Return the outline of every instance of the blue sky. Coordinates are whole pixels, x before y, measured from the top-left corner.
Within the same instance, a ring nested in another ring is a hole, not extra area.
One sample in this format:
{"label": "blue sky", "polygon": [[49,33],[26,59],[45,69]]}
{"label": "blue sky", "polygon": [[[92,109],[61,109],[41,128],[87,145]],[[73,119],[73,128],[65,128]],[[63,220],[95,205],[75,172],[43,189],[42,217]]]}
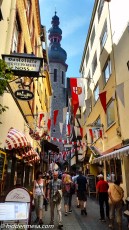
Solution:
{"label": "blue sky", "polygon": [[[68,64],[67,77],[80,77],[79,70],[85,42],[90,21],[94,2],[94,0],[39,0],[40,5],[40,9],[41,21],[42,25],[46,26],[46,31],[48,31],[51,26],[51,20],[55,13],[54,13],[56,8],[57,14],[57,15],[60,19],[60,27],[62,30],[62,38],[61,45],[63,49],[67,52],[67,59],[66,63]],[[47,32],[47,36],[48,38],[48,34]],[[49,41],[48,44],[49,46]]]}

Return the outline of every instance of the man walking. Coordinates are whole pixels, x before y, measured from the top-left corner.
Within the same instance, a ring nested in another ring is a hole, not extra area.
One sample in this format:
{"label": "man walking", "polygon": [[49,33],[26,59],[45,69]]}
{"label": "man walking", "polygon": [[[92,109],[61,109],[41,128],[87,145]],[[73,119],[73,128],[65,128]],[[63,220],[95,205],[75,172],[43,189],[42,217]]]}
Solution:
{"label": "man walking", "polygon": [[59,225],[58,226],[59,228],[63,227],[62,220],[61,204],[62,192],[62,183],[61,179],[58,179],[58,173],[56,170],[53,174],[53,178],[54,179],[50,180],[49,186],[50,202],[50,213],[51,219],[50,224],[53,225],[54,223],[54,210],[56,205],[58,217],[58,221]]}
{"label": "man walking", "polygon": [[107,182],[104,179],[104,177],[101,173],[99,176],[98,174],[99,181],[97,182],[96,189],[97,197],[99,196],[100,213],[100,220],[103,222],[105,222],[105,215],[104,208],[104,204],[105,202],[106,210],[106,216],[109,220],[109,210],[108,195],[108,190],[109,186]]}
{"label": "man walking", "polygon": [[86,195],[87,187],[87,180],[85,176],[83,174],[82,176],[82,171],[80,168],[79,172],[79,176],[77,178],[77,182],[78,192],[77,190],[78,194],[78,198],[81,210],[81,215],[85,214],[86,215],[87,215],[86,206],[84,209],[84,204],[87,200],[87,193]]}

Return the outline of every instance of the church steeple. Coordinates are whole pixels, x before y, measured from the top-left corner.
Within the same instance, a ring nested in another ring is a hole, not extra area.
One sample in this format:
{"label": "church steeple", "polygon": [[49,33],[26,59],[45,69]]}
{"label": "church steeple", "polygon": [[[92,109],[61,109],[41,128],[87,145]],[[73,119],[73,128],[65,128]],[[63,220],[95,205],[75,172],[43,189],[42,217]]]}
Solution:
{"label": "church steeple", "polygon": [[55,10],[55,14],[52,18],[52,22],[51,20],[52,27],[49,29],[48,33],[49,31],[49,37],[48,37],[50,41],[48,53],[49,57],[49,61],[51,62],[52,61],[61,62],[65,64],[66,58],[67,60],[67,55],[66,51],[62,48],[60,42],[62,39],[62,31],[59,27],[60,22],[59,20],[59,16],[58,18],[57,13]]}

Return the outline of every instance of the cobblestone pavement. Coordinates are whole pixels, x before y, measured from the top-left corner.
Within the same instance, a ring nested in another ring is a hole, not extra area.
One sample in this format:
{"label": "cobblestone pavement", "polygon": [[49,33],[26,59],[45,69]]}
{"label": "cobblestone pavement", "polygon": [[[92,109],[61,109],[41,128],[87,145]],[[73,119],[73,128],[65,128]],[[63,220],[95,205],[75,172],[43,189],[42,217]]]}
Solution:
{"label": "cobblestone pavement", "polygon": [[[76,207],[76,197],[74,194],[73,198],[72,213],[67,216],[64,215],[63,201],[62,200],[62,205],[63,223],[63,230],[105,230],[109,229],[108,227],[109,221],[107,220],[103,223],[99,221],[99,209],[98,200],[97,202],[95,198],[88,198],[87,205],[87,211],[88,215],[86,216],[82,216],[80,213],[80,209]],[[44,225],[48,225],[50,221],[50,209],[48,206],[48,211],[44,211],[44,215],[43,222],[44,220]],[[126,218],[123,217],[123,230],[126,230],[127,228],[127,222]],[[51,229],[59,229],[58,228],[58,224],[56,216],[56,211],[55,214],[55,219],[54,228]],[[32,214],[32,224],[36,217],[34,211]],[[117,224],[115,227],[115,230],[118,230]],[[45,228],[48,226],[42,228],[46,229],[50,229],[51,228]],[[36,229],[38,228],[33,228]]]}

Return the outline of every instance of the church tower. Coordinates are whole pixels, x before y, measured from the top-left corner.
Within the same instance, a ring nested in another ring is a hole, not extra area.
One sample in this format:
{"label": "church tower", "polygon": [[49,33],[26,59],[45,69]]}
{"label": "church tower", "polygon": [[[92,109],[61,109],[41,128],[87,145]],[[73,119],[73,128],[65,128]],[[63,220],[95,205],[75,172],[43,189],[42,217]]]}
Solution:
{"label": "church tower", "polygon": [[[67,55],[66,51],[62,48],[60,43],[62,39],[62,31],[59,27],[60,21],[59,23],[59,18],[56,14],[56,11],[55,14],[52,18],[51,22],[52,26],[49,30],[49,39],[50,41],[48,49],[49,62],[49,66],[51,82],[53,92],[51,104],[51,116],[52,120],[51,129],[51,137],[54,137],[60,139],[66,140],[66,124],[63,125],[63,130],[61,135],[60,126],[62,122],[63,124],[63,110],[67,105],[66,81],[66,75],[67,67],[68,67],[66,63]],[[63,151],[63,143],[50,140],[54,144],[59,146],[59,151]],[[58,110],[58,114],[56,123],[54,126],[53,118],[54,110]]]}

